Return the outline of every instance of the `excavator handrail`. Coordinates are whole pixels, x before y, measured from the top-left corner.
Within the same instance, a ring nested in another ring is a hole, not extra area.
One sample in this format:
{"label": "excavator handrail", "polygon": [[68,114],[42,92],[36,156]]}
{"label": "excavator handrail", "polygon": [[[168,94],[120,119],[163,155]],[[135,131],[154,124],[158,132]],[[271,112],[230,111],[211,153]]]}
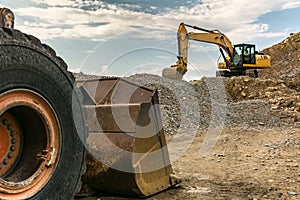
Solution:
{"label": "excavator handrail", "polygon": [[182,24],[184,25],[191,28],[202,31],[207,32],[213,33],[215,32],[222,33],[218,30],[210,30],[195,26],[183,23]]}

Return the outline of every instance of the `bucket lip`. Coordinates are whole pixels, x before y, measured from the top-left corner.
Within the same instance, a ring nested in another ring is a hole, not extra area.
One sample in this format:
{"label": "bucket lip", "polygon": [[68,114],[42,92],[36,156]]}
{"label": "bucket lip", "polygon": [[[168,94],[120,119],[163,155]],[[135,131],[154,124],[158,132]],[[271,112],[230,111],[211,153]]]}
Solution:
{"label": "bucket lip", "polygon": [[110,80],[121,81],[132,85],[146,90],[150,92],[155,93],[155,91],[158,89],[152,89],[148,87],[137,84],[130,81],[124,78],[120,77],[102,77],[98,78],[86,79],[80,80],[76,80],[77,85],[78,84],[82,84],[78,86],[82,86],[85,82],[96,82]]}

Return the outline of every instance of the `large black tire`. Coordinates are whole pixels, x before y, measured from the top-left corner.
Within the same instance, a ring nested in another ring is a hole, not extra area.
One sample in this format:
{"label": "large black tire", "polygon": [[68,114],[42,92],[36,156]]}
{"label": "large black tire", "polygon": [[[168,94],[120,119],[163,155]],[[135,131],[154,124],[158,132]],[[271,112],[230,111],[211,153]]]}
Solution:
{"label": "large black tire", "polygon": [[[86,134],[81,106],[77,97],[72,96],[74,85],[74,78],[72,74],[67,71],[67,66],[61,58],[57,57],[53,49],[46,45],[41,43],[37,38],[12,29],[0,28],[0,96],[15,90],[21,94],[29,92],[48,102],[53,111],[58,123],[59,131],[58,135],[60,139],[59,148],[59,153],[56,162],[46,169],[53,167],[49,180],[42,180],[46,182],[36,186],[29,192],[22,194],[21,189],[18,195],[12,194],[10,195],[4,194],[3,190],[6,186],[1,181],[6,181],[7,177],[15,176],[8,174],[17,169],[12,169],[0,178],[0,199],[15,199],[27,197],[25,199],[39,199],[43,200],[48,199],[54,200],[55,199],[64,200],[72,199],[81,186],[81,176],[84,172],[85,168],[85,148],[81,141],[86,138]],[[34,148],[28,145],[36,143],[30,142],[24,138],[23,150],[20,153],[26,154],[26,148]],[[22,178],[7,178],[12,182],[24,181],[27,177]],[[0,103],[0,117],[6,111]],[[17,105],[16,108],[9,108],[11,113],[15,113],[19,109]],[[22,113],[18,113],[19,120],[25,119]],[[28,112],[28,115],[36,116],[32,112]],[[13,165],[20,167],[18,163],[17,163]],[[80,123],[75,126],[75,122]],[[23,170],[27,170],[24,165]],[[19,158],[20,163],[23,159]],[[22,125],[22,121],[18,123]],[[36,127],[33,123],[32,127]]]}

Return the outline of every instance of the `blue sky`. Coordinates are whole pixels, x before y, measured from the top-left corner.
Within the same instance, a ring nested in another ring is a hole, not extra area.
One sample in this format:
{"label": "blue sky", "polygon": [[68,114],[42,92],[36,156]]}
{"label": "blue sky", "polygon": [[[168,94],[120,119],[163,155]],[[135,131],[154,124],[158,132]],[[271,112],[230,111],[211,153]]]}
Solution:
{"label": "blue sky", "polygon": [[[209,29],[218,29],[229,37],[233,43],[255,43],[259,51],[281,41],[291,33],[300,31],[300,24],[297,20],[300,16],[300,0],[272,0],[267,1],[255,0],[250,1],[242,0],[190,0],[186,1],[178,0],[67,0],[20,0],[16,1],[6,0],[0,0],[0,6],[12,9],[16,16],[15,28],[37,37],[54,48],[57,52],[68,64],[71,71],[109,75],[126,76],[137,73],[152,73],[160,75],[163,68],[175,64],[177,51],[176,31],[178,26],[181,22]],[[217,69],[217,64],[219,53],[217,46],[196,42],[191,42],[189,52],[189,70],[185,77],[186,80],[198,79],[202,76],[214,76]]]}

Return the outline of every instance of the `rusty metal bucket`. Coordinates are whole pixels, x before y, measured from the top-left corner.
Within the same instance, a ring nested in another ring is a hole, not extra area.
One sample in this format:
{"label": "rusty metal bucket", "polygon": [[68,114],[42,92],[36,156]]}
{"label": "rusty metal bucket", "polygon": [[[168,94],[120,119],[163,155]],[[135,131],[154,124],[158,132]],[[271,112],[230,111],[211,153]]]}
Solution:
{"label": "rusty metal bucket", "polygon": [[77,86],[83,91],[83,102],[86,109],[89,134],[87,141],[88,147],[90,153],[87,159],[87,170],[83,177],[83,182],[99,190],[109,192],[143,196],[149,196],[166,189],[177,182],[171,178],[173,173],[170,161],[161,119],[157,92],[148,88],[139,86],[123,79],[117,78],[108,78],[110,79],[88,80],[77,82]]}

